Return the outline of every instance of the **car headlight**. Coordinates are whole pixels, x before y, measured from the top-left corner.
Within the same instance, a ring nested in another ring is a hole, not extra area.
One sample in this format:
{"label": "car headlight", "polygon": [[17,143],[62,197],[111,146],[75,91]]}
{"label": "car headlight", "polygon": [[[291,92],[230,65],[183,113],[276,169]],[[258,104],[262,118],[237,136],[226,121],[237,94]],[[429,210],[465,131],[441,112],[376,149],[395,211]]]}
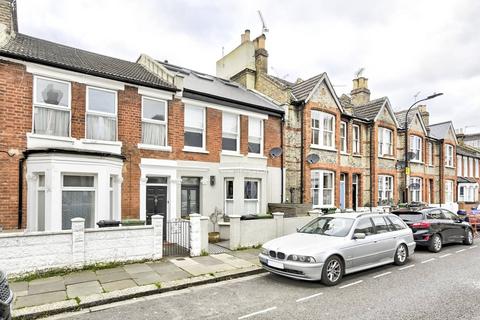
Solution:
{"label": "car headlight", "polygon": [[295,261],[300,262],[310,263],[314,263],[316,262],[315,258],[310,256],[296,255],[289,255],[287,258],[287,260]]}
{"label": "car headlight", "polygon": [[268,256],[269,254],[269,250],[263,247],[261,249],[261,254]]}

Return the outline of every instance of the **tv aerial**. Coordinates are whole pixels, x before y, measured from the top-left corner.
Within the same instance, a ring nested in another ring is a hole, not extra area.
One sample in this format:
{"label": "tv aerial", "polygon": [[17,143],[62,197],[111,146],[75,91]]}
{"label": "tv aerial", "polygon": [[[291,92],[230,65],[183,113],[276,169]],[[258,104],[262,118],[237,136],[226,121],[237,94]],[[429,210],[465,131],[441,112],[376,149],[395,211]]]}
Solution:
{"label": "tv aerial", "polygon": [[270,31],[269,30],[266,25],[265,21],[262,14],[260,10],[256,11],[258,12],[260,19],[262,23],[262,33],[266,33]]}
{"label": "tv aerial", "polygon": [[356,78],[360,78],[358,77],[362,76],[363,73],[365,69],[366,68],[362,67],[360,69],[355,72],[355,73]]}

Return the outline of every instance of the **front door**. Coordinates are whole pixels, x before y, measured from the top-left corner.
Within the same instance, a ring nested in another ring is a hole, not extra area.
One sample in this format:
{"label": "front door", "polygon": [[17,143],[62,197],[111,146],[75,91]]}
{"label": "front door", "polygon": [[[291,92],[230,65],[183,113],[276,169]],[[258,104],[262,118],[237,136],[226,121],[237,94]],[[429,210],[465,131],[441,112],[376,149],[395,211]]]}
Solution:
{"label": "front door", "polygon": [[357,174],[354,174],[352,178],[352,208],[355,212],[357,210],[358,202],[358,184],[359,178]]}
{"label": "front door", "polygon": [[147,224],[151,224],[151,215],[161,215],[164,217],[163,224],[163,233],[165,238],[166,233],[167,217],[167,186],[151,186],[147,185],[146,200],[147,220]]}
{"label": "front door", "polygon": [[199,214],[200,204],[200,178],[190,178],[182,177],[181,196],[181,216],[186,217],[192,214]]}

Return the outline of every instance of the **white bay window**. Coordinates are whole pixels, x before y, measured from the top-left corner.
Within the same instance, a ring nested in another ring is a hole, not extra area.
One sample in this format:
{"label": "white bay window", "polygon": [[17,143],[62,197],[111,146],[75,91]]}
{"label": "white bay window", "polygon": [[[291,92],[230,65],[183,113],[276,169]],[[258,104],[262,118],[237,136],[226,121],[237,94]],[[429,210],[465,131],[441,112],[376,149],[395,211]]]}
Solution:
{"label": "white bay window", "polygon": [[311,170],[311,190],[312,204],[314,208],[325,207],[334,207],[334,172],[330,171],[318,170]]}
{"label": "white bay window", "polygon": [[321,147],[323,148],[334,149],[335,143],[335,116],[333,115],[315,110],[311,110],[312,130],[312,140],[311,142],[313,146]]}
{"label": "white bay window", "polygon": [[394,193],[393,186],[393,178],[392,176],[384,175],[379,175],[378,178],[378,199],[379,205],[390,205],[393,201],[393,191]]}
{"label": "white bay window", "polygon": [[246,215],[253,214],[258,214],[260,210],[260,203],[259,199],[260,191],[260,181],[252,179],[245,179],[244,184],[244,210]]}
{"label": "white bay window", "polygon": [[36,76],[34,77],[33,118],[33,132],[37,134],[46,135],[68,137],[70,136],[71,88],[71,84],[67,82]]}
{"label": "white bay window", "polygon": [[87,92],[86,109],[87,113],[86,134],[87,139],[110,141],[116,141],[117,121],[117,95],[116,91],[91,87],[87,87]]}
{"label": "white bay window", "polygon": [[410,137],[410,143],[409,150],[414,154],[415,154],[411,159],[412,161],[416,161],[421,162],[422,160],[422,138],[418,136],[413,135],[411,136]]}
{"label": "white bay window", "polygon": [[418,177],[412,177],[410,178],[409,191],[409,196],[410,202],[421,202],[422,200],[422,179]]}
{"label": "white bay window", "polygon": [[162,146],[167,146],[167,137],[168,133],[167,120],[168,115],[167,112],[167,101],[152,98],[142,97],[142,143],[147,145]]}
{"label": "white bay window", "polygon": [[95,176],[85,175],[63,175],[62,180],[62,229],[65,230],[71,229],[71,219],[79,217],[85,219],[85,227],[90,228],[94,227],[95,211],[95,205],[96,201],[95,199],[96,187]]}

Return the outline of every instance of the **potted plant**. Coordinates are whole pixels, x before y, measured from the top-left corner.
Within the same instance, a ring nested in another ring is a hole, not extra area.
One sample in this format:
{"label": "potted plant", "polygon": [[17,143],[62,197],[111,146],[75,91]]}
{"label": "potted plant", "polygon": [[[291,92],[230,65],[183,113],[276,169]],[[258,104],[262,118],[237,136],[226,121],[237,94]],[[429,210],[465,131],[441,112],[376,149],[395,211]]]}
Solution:
{"label": "potted plant", "polygon": [[209,243],[215,243],[220,241],[220,233],[218,232],[216,232],[216,226],[218,222],[219,218],[222,214],[222,211],[215,207],[215,209],[213,213],[209,216],[209,218],[213,225],[213,232],[209,232],[208,235]]}

